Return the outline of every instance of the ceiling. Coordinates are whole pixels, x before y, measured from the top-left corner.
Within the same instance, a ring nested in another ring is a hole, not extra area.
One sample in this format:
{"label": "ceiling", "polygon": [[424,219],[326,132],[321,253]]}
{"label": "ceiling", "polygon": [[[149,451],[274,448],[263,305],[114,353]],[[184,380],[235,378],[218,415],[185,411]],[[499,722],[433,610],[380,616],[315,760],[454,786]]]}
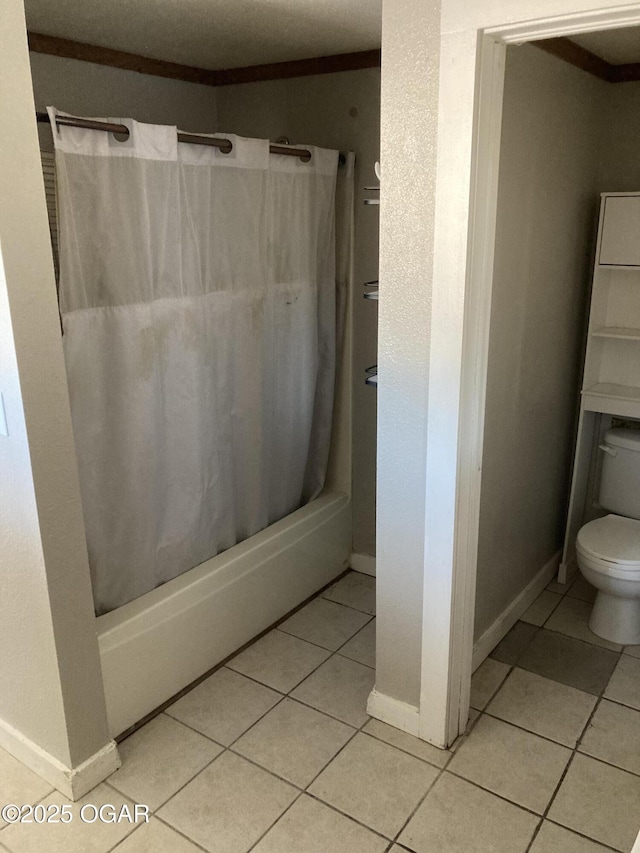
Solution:
{"label": "ceiling", "polygon": [[379,48],[381,39],[381,0],[25,0],[28,30],[35,32],[138,54],[144,56],[207,69],[223,69],[363,51]]}
{"label": "ceiling", "polygon": [[570,36],[571,40],[613,65],[622,65],[640,62],[640,27],[632,27]]}

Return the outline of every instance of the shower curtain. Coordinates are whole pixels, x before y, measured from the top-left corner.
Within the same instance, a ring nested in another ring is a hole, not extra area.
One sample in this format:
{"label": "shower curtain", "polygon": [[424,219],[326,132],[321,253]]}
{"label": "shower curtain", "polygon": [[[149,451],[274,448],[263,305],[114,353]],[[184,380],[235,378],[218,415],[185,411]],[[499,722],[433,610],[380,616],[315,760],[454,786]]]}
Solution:
{"label": "shower curtain", "polygon": [[234,143],[230,155],[209,146],[177,143],[177,129],[115,118],[129,128],[129,139],[121,142],[111,134],[55,125],[56,110],[50,108],[56,153],[60,254],[60,307],[75,440],[96,611],[102,614],[143,594],[280,519],[317,495],[323,486],[329,451],[336,362],[335,194],[338,152],[309,146],[312,161],[305,163],[295,157],[270,155],[268,141],[223,134]]}

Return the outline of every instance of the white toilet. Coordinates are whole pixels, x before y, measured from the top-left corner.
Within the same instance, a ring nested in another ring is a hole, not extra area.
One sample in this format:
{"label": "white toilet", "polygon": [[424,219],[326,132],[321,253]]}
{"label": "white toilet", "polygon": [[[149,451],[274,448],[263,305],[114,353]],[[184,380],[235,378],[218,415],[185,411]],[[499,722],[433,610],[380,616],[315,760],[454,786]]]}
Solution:
{"label": "white toilet", "polygon": [[621,644],[640,644],[640,430],[616,428],[608,430],[601,448],[604,452],[599,495],[599,502],[602,508],[614,514],[589,522],[580,529],[576,541],[577,564],[585,579],[598,590],[589,623],[590,629],[600,637]]}

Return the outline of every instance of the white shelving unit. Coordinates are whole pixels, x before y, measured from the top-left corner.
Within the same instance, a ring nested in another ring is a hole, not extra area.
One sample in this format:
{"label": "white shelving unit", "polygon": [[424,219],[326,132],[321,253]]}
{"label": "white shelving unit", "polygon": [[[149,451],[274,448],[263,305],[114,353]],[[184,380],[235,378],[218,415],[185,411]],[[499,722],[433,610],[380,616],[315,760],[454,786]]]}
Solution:
{"label": "white shelving unit", "polygon": [[602,193],[588,332],[581,397],[580,413],[569,509],[560,574],[561,583],[566,577],[568,568],[575,558],[575,538],[582,524],[603,513],[595,500],[599,478],[600,460],[598,446],[613,417],[640,420],[640,193]]}

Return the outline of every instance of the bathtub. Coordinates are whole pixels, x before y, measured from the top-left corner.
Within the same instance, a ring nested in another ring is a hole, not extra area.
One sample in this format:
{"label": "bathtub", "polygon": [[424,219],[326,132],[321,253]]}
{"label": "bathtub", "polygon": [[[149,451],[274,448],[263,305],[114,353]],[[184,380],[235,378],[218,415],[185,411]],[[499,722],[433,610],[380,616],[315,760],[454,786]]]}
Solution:
{"label": "bathtub", "polygon": [[241,543],[120,608],[96,619],[108,719],[111,735],[117,737],[337,576],[348,566],[351,546],[351,507],[349,495],[341,491],[327,490],[309,504]]}

